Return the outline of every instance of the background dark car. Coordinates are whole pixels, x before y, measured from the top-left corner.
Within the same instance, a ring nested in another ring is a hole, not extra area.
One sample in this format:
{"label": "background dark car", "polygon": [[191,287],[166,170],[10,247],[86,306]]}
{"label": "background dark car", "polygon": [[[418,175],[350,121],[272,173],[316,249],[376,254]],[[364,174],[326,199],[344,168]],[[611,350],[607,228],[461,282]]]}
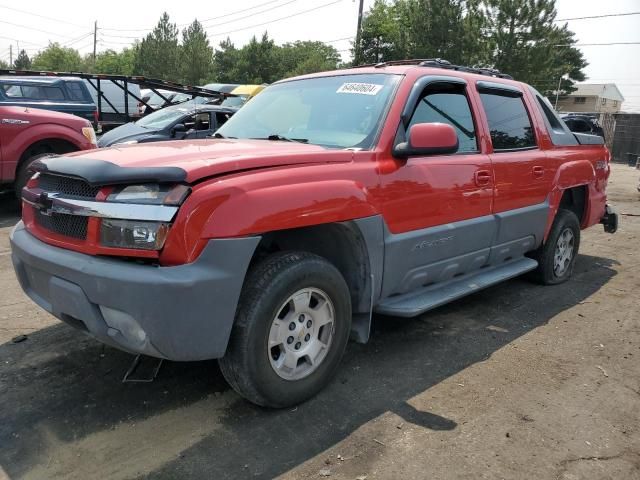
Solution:
{"label": "background dark car", "polygon": [[82,79],[76,78],[54,77],[0,77],[0,106],[15,106],[30,107],[61,112],[76,115],[90,121],[97,126],[97,108],[86,85]]}
{"label": "background dark car", "polygon": [[569,130],[575,133],[581,133],[597,135],[604,138],[604,133],[602,127],[598,124],[597,119],[586,115],[580,115],[570,114],[561,117],[569,129]]}
{"label": "background dark car", "polygon": [[182,104],[164,108],[148,115],[137,121],[123,125],[103,135],[98,142],[98,147],[106,147],[121,144],[128,144],[154,142],[158,141],[203,138],[210,136],[235,113],[238,109],[211,105],[198,105],[193,102],[189,102]]}

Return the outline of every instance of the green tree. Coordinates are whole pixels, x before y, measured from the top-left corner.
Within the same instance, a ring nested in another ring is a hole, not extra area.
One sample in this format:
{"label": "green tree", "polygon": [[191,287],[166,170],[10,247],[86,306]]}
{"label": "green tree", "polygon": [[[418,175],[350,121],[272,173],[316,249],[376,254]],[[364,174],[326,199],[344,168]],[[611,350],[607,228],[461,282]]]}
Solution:
{"label": "green tree", "polygon": [[10,69],[10,67],[8,63],[2,60],[0,60],[0,69]]}
{"label": "green tree", "polygon": [[370,63],[376,63],[387,60],[395,60],[406,58],[405,26],[400,15],[405,5],[397,2],[390,4],[383,0],[376,0],[370,10],[364,15],[360,37],[360,43],[353,45],[354,65]]}
{"label": "green tree", "polygon": [[14,69],[27,70],[31,69],[32,64],[31,60],[24,49],[21,49],[14,63]]}
{"label": "green tree", "polygon": [[291,43],[287,43],[279,47],[276,52],[277,62],[278,68],[276,76],[282,78],[328,70],[336,69],[341,59],[339,54],[335,47],[316,41],[298,41]]}
{"label": "green tree", "polygon": [[178,30],[176,25],[170,22],[169,15],[164,12],[155,28],[141,42],[135,54],[134,70],[136,74],[151,77],[176,81],[180,80],[179,58],[180,52],[180,48],[178,42]]}
{"label": "green tree", "polygon": [[572,46],[576,41],[566,25],[559,28],[554,22],[556,15],[555,0],[487,0],[485,11],[488,28],[487,40],[491,46],[492,57],[486,59],[488,63],[519,80],[529,83],[543,92],[557,89],[553,85],[563,74],[569,74],[570,78],[562,86],[564,91],[571,91],[574,80],[581,80],[585,78],[582,70],[587,64],[581,52]]}
{"label": "green tree", "polygon": [[63,47],[56,42],[48,44],[49,46],[35,55],[32,62],[32,67],[34,70],[65,71],[83,71],[83,61],[78,51],[69,47]]}
{"label": "green tree", "polygon": [[131,48],[126,48],[119,52],[109,49],[99,53],[96,55],[95,66],[92,66],[91,71],[95,73],[99,73],[119,75],[133,75],[134,71],[135,51],[135,47]]}
{"label": "green tree", "polygon": [[191,85],[198,85],[205,83],[211,71],[213,58],[213,50],[210,45],[206,33],[203,29],[202,25],[197,19],[182,32],[181,66],[182,74],[182,80]]}
{"label": "green tree", "polygon": [[240,57],[240,52],[231,41],[228,37],[225,41],[220,42],[219,46],[214,52],[213,57],[212,74],[215,82],[224,83],[233,83],[237,82],[238,70],[238,61]]}
{"label": "green tree", "polygon": [[240,83],[257,84],[266,83],[270,83],[278,79],[277,53],[278,49],[273,40],[269,39],[267,32],[264,32],[259,42],[255,36],[240,50],[240,54],[237,63],[237,76],[236,81]]}

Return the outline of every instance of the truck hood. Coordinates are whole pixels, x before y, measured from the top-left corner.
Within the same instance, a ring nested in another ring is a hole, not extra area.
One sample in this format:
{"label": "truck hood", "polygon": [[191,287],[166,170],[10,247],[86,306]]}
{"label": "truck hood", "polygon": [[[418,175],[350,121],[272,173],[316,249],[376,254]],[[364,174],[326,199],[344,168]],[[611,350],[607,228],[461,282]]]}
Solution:
{"label": "truck hood", "polygon": [[[113,164],[108,170],[112,172],[119,170],[117,183],[124,183],[127,172],[136,173],[133,177],[143,171],[182,171],[185,182],[192,183],[204,178],[238,171],[291,165],[333,163],[343,163],[352,161],[352,151],[329,149],[320,146],[291,142],[259,140],[211,139],[204,140],[172,141],[133,145],[125,145],[65,155],[65,162],[54,162],[64,166],[64,172],[60,171],[51,163],[49,170],[74,175],[87,177],[79,172],[71,172],[75,165],[86,174],[88,165],[93,162]],[[107,179],[103,181],[94,178],[93,183],[109,183]]]}

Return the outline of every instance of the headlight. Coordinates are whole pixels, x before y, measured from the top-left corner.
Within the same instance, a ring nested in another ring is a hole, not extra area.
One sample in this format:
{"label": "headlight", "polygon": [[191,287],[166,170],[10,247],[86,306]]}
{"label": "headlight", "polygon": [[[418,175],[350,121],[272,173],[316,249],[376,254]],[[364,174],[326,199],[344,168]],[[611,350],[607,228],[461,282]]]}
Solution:
{"label": "headlight", "polygon": [[91,144],[95,145],[97,144],[97,140],[96,135],[94,130],[92,126],[82,127],[82,133],[83,135]]}
{"label": "headlight", "polygon": [[136,140],[130,140],[128,141],[120,142],[112,144],[111,146],[115,146],[128,145],[136,144],[140,141]]}
{"label": "headlight", "polygon": [[170,185],[148,184],[134,185],[118,188],[107,197],[108,202],[144,204],[167,205],[180,205],[188,195],[190,191],[189,187],[182,185],[168,186]]}
{"label": "headlight", "polygon": [[100,244],[106,247],[151,250],[160,250],[163,246],[169,230],[169,224],[161,222],[154,222],[130,220],[104,219],[103,218],[100,231]]}
{"label": "headlight", "polygon": [[[100,244],[106,247],[150,250],[159,250],[163,248],[166,239],[171,225],[170,220],[179,205],[183,202],[190,192],[190,188],[184,185],[141,184],[118,187],[107,197],[106,202],[126,204],[121,207],[129,212],[135,209],[135,205],[149,205],[145,207],[138,207],[141,220],[107,218],[102,219],[100,231]],[[162,209],[171,211],[169,216],[161,217],[162,221],[151,221],[151,216],[144,218],[149,212],[142,212],[142,209]],[[133,214],[126,217],[131,218]]]}

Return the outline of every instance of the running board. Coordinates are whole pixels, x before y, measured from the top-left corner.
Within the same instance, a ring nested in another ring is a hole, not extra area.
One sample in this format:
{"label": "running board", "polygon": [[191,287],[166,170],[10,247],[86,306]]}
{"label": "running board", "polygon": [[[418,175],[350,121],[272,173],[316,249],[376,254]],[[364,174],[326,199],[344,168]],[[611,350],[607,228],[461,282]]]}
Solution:
{"label": "running board", "polygon": [[538,264],[535,260],[526,257],[497,266],[484,268],[478,272],[452,279],[442,284],[437,284],[401,295],[386,298],[374,308],[375,313],[403,317],[413,317],[472,293],[535,269]]}

